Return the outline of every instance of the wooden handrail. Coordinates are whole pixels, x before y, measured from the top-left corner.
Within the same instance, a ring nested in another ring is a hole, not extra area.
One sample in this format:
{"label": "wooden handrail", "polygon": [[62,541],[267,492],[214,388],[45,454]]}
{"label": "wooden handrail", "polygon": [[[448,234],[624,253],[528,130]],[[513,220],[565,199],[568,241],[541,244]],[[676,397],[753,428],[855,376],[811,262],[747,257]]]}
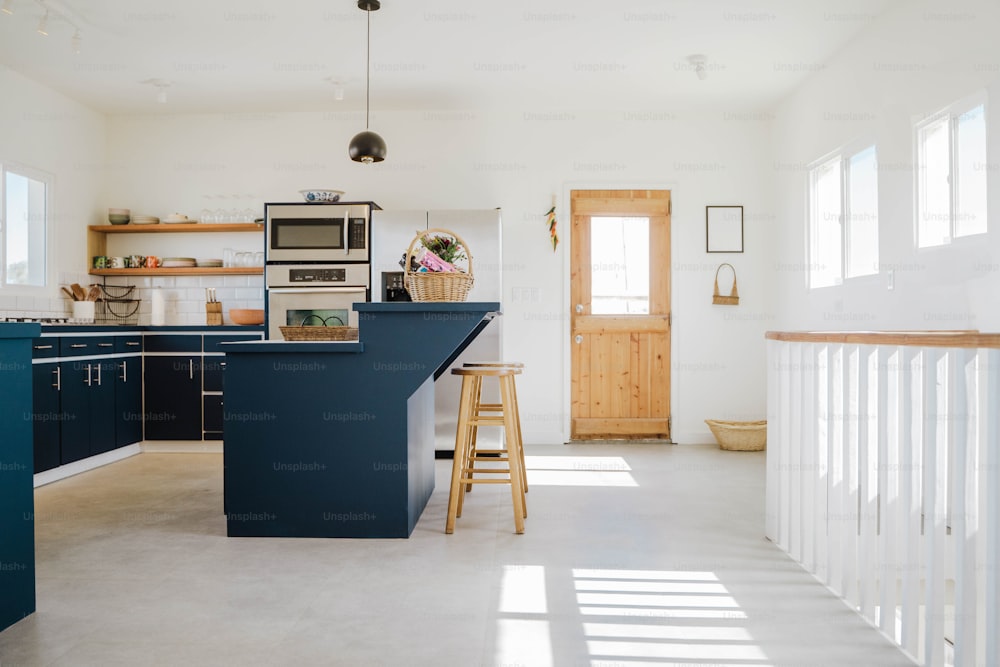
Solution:
{"label": "wooden handrail", "polygon": [[766,339],[787,342],[836,343],[876,345],[964,348],[989,348],[1000,349],[1000,334],[992,333],[982,333],[976,330],[937,330],[915,331],[800,331],[796,332],[770,331],[765,334]]}

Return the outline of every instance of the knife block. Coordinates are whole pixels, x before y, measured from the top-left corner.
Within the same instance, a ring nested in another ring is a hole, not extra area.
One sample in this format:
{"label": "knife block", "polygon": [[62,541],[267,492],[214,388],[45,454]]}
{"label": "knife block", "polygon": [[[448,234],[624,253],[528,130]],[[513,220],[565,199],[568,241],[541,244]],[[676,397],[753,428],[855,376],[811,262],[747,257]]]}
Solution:
{"label": "knife block", "polygon": [[223,323],[222,306],[221,302],[215,301],[217,302],[206,302],[206,324],[211,326],[222,325]]}

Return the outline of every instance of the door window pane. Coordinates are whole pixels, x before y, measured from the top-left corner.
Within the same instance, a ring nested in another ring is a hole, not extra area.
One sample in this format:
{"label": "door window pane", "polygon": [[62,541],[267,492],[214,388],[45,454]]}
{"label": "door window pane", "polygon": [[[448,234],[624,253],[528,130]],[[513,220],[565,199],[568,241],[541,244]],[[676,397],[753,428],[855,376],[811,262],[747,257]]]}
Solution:
{"label": "door window pane", "polygon": [[649,219],[645,217],[596,217],[591,217],[591,314],[649,314],[649,247]]}
{"label": "door window pane", "polygon": [[986,205],[987,191],[986,124],[983,104],[957,117],[956,130],[955,175],[956,179],[955,237],[987,232]]}
{"label": "door window pane", "polygon": [[46,203],[46,183],[8,170],[4,179],[4,247],[5,266],[4,281],[8,284],[41,286],[45,284],[45,257]]}

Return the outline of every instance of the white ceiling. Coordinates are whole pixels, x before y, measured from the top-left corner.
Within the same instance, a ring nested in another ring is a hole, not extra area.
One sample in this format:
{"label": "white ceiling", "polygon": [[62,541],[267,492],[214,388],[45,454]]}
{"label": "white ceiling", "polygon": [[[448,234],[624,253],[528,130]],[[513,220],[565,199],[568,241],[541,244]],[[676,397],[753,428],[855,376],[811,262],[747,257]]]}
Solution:
{"label": "white ceiling", "polygon": [[[606,0],[467,0],[383,0],[383,7],[372,15],[371,110],[586,110],[590,109],[665,110],[694,107],[766,109],[824,63],[896,0],[637,0],[629,4]],[[351,0],[9,0],[14,15],[0,13],[0,63],[96,109],[108,113],[162,113],[362,110],[364,106],[365,13]],[[688,54],[708,55],[708,78],[699,81],[687,62]],[[170,81],[166,104],[159,104],[150,79]],[[47,38],[35,32],[46,6],[50,13]],[[82,52],[75,54],[70,41],[79,28]],[[344,100],[335,100],[335,85],[327,79],[343,82]]]}

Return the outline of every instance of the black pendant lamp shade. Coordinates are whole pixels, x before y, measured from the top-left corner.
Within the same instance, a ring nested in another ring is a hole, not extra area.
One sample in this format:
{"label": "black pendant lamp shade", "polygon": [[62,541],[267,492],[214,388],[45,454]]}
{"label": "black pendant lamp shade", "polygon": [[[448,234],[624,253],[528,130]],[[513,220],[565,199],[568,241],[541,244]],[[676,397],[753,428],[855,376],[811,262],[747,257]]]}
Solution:
{"label": "black pendant lamp shade", "polygon": [[358,7],[368,13],[367,19],[368,23],[366,66],[366,130],[355,135],[352,139],[349,146],[349,155],[351,160],[367,164],[384,161],[386,153],[386,145],[384,140],[376,133],[369,130],[370,64],[370,22],[371,12],[380,9],[380,0],[358,0]]}

